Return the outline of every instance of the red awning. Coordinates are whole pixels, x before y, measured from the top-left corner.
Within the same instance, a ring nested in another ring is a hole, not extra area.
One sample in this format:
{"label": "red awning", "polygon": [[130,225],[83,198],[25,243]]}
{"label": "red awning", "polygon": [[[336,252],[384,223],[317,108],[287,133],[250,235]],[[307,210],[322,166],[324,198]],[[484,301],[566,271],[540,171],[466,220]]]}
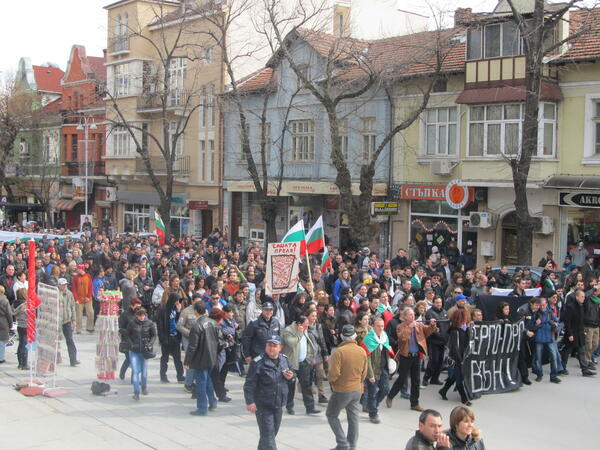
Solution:
{"label": "red awning", "polygon": [[55,209],[60,210],[71,211],[77,204],[81,202],[81,200],[65,199],[61,199],[56,202]]}
{"label": "red awning", "polygon": [[[526,88],[525,84],[517,86],[507,86],[488,88],[465,89],[459,96],[455,103],[464,104],[504,103],[513,102],[522,102],[525,100]],[[559,86],[550,82],[542,81],[540,101],[559,101],[562,97]]]}

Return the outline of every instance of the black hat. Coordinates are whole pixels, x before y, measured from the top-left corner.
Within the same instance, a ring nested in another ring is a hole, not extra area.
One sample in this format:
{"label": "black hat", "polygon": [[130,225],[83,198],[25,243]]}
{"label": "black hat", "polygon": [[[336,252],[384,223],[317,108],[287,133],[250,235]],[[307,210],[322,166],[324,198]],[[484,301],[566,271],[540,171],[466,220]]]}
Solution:
{"label": "black hat", "polygon": [[270,302],[263,302],[262,306],[262,310],[263,309],[273,310],[274,309],[274,305]]}
{"label": "black hat", "polygon": [[356,336],[356,334],[355,329],[353,325],[347,324],[342,327],[342,336],[347,337],[351,337]]}

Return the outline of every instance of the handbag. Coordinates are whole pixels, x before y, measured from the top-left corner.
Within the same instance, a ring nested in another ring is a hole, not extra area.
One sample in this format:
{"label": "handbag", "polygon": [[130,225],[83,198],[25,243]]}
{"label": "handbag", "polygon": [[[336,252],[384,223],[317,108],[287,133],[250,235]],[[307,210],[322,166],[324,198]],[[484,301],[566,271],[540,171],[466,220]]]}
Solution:
{"label": "handbag", "polygon": [[393,356],[395,357],[391,358],[387,358],[387,366],[390,377],[391,376],[397,372],[398,368],[398,364],[396,358],[398,357],[399,351]]}
{"label": "handbag", "polygon": [[156,355],[154,351],[153,347],[149,346],[150,345],[145,345],[143,350],[142,355],[144,359],[151,359],[155,357]]}

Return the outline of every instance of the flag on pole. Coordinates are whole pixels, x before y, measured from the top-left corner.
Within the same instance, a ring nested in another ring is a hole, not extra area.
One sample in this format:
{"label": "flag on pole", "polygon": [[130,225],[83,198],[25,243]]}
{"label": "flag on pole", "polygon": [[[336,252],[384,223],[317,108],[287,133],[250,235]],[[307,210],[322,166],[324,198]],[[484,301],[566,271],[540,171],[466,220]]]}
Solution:
{"label": "flag on pole", "polygon": [[330,265],[331,267],[332,260],[331,256],[327,248],[328,247],[325,247],[321,263],[321,270],[324,275],[327,271]]}
{"label": "flag on pole", "polygon": [[301,220],[293,226],[286,234],[282,239],[282,243],[291,242],[300,242],[300,254],[304,255],[306,251],[306,237],[304,229],[304,224],[303,220]]}
{"label": "flag on pole", "polygon": [[322,250],[325,246],[324,234],[324,230],[322,216],[320,216],[315,223],[308,232],[306,236],[306,245],[308,253],[311,254],[316,253]]}
{"label": "flag on pole", "polygon": [[36,271],[35,267],[36,253],[36,243],[33,239],[28,242],[29,247],[28,270],[28,297],[26,306],[27,324],[27,343],[33,343],[36,339],[36,308],[40,306],[41,301],[36,291]]}
{"label": "flag on pole", "polygon": [[165,226],[160,215],[156,210],[155,212],[155,231],[158,237],[159,242],[160,246],[165,244]]}
{"label": "flag on pole", "polygon": [[392,357],[394,357],[394,353],[389,343],[389,339],[386,333],[383,331],[383,340],[381,343],[378,339],[373,329],[371,329],[365,336],[361,342],[361,346],[369,356],[380,344],[388,353]]}

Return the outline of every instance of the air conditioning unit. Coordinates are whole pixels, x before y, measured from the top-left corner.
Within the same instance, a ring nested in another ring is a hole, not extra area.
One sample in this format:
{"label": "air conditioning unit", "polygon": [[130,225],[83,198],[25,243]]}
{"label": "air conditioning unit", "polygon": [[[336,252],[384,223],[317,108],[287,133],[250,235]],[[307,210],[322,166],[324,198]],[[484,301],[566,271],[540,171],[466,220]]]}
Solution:
{"label": "air conditioning unit", "polygon": [[447,159],[433,159],[430,164],[432,174],[437,175],[449,175],[452,170],[452,161]]}
{"label": "air conditioning unit", "polygon": [[484,229],[489,228],[493,225],[492,220],[492,214],[488,212],[470,212],[469,218],[470,226],[474,228],[480,228]]}
{"label": "air conditioning unit", "polygon": [[553,218],[548,216],[543,216],[541,217],[534,217],[533,220],[534,230],[533,228],[534,233],[542,234],[547,235],[554,233],[554,227]]}

